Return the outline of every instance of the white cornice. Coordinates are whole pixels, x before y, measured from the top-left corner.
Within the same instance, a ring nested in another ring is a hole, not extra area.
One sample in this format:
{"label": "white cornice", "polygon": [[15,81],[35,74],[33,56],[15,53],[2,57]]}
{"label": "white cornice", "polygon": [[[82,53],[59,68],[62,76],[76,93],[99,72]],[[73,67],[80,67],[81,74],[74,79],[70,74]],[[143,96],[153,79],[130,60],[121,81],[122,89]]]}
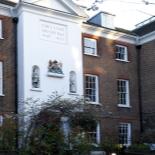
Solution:
{"label": "white cornice", "polygon": [[1,4],[0,5],[0,15],[9,16],[11,16],[11,11],[12,7],[7,5]]}
{"label": "white cornice", "polygon": [[152,32],[147,34],[140,37],[139,38],[137,44],[141,45],[151,41],[154,40],[155,40],[155,31]]}
{"label": "white cornice", "polygon": [[44,7],[41,7],[37,5],[32,5],[29,3],[21,3],[14,9],[13,13],[15,17],[19,17],[23,12],[25,12],[37,15],[46,17],[55,18],[55,19],[67,22],[69,22],[78,24],[82,24],[83,20],[84,20],[83,17],[75,16],[70,14],[66,14],[66,13],[51,9],[48,9]]}
{"label": "white cornice", "polygon": [[84,23],[83,26],[83,30],[82,28],[83,33],[91,34],[96,36],[100,36],[106,38],[114,40],[116,40],[129,43],[134,44],[136,44],[138,38],[137,36],[128,34],[114,30],[101,27],[99,27],[87,24]]}
{"label": "white cornice", "polygon": [[99,27],[87,24],[84,23],[83,26],[83,33],[91,34],[96,36],[100,36],[106,38],[114,40],[117,40],[133,44],[137,45],[141,45],[151,41],[154,40],[155,40],[155,31],[152,32],[142,36],[138,36],[132,35],[125,33],[117,31],[114,30],[101,27]]}
{"label": "white cornice", "polygon": [[16,7],[15,9],[14,7],[14,16],[18,16],[24,11],[29,12],[35,14],[41,15],[42,16],[53,17],[53,16],[57,17],[61,19],[63,19],[67,21],[73,22],[73,21],[77,23],[80,21],[84,21],[85,19],[85,17],[81,17],[81,16],[74,15],[67,13],[56,10],[50,8],[44,7],[37,5],[35,5],[30,3],[24,2],[19,3]]}
{"label": "white cornice", "polygon": [[70,0],[62,0],[63,3],[67,5],[65,6],[67,6],[71,9],[77,14],[80,16],[87,18],[88,18],[88,16],[81,7],[77,6],[75,3]]}
{"label": "white cornice", "polygon": [[[88,18],[88,16],[84,10],[82,9],[76,4],[72,1],[70,0],[57,0],[57,1],[67,8],[67,9],[71,11],[71,13],[77,15],[77,16],[81,16],[87,18]],[[32,1],[34,0],[23,0],[22,2],[34,4],[42,6],[43,5],[40,5],[39,1],[38,3],[34,1],[36,1],[37,0]],[[50,6],[49,7],[50,9]]]}

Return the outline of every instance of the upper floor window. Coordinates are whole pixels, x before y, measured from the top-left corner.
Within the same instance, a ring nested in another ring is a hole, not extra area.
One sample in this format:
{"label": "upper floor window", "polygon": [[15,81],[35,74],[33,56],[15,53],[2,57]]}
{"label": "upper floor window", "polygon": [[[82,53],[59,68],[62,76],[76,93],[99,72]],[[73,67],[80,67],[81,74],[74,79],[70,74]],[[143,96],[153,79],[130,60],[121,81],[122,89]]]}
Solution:
{"label": "upper floor window", "polygon": [[70,73],[70,77],[69,81],[70,79],[69,83],[69,87],[70,93],[76,93],[77,91],[76,77],[76,73],[73,71],[71,71]]}
{"label": "upper floor window", "polygon": [[116,60],[124,61],[128,61],[128,54],[127,47],[125,46],[120,45],[116,45]]}
{"label": "upper floor window", "polygon": [[97,55],[97,40],[95,39],[85,37],[84,40],[84,54],[93,55]]}
{"label": "upper floor window", "polygon": [[118,81],[117,79],[117,83],[118,97],[118,105],[122,107],[129,107],[129,82],[130,81],[126,80],[119,79]]}
{"label": "upper floor window", "polygon": [[2,24],[2,20],[0,20],[0,39],[4,37],[3,36],[2,33],[3,35]]}
{"label": "upper floor window", "polygon": [[98,99],[99,101],[98,96],[99,92],[98,91],[98,77],[95,75],[91,75],[87,74],[86,76],[85,74],[85,94],[86,100],[87,98],[90,102],[94,102],[98,103]]}
{"label": "upper floor window", "polygon": [[131,145],[131,124],[129,123],[120,123],[119,126],[119,144],[126,145],[127,146]]}
{"label": "upper floor window", "polygon": [[38,66],[34,65],[32,68],[32,88],[40,88],[40,70]]}
{"label": "upper floor window", "polygon": [[3,62],[0,62],[0,95],[3,95]]}

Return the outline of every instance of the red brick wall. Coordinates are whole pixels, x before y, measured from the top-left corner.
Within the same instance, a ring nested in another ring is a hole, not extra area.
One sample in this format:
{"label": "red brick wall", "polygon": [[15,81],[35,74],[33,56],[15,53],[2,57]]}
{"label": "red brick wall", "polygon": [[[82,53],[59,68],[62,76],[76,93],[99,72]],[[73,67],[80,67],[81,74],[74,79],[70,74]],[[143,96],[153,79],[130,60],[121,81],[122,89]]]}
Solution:
{"label": "red brick wall", "polygon": [[141,91],[142,103],[143,107],[142,107],[144,122],[143,120],[144,125],[144,129],[155,129],[155,40],[154,40],[147,43],[143,44],[140,52],[140,57],[141,75]]}
{"label": "red brick wall", "polygon": [[15,110],[15,48],[16,44],[15,39],[15,25],[12,20],[12,18],[4,16],[0,16],[1,21],[2,19],[2,24],[3,38],[5,39],[0,39],[0,61],[4,62],[3,63],[3,90],[4,96],[0,96],[0,113],[9,112],[14,112]]}
{"label": "red brick wall", "polygon": [[[139,105],[138,90],[137,67],[137,54],[135,45],[130,44],[123,42],[108,39],[101,37],[97,37],[86,34],[83,34],[83,37],[92,37],[97,39],[98,41],[97,46],[98,44],[98,56],[94,57],[96,56],[83,55],[84,74],[94,74],[99,76],[99,99],[101,104],[105,107],[105,111],[110,112],[112,113],[106,118],[108,119],[102,119],[103,123],[102,124],[103,133],[102,134],[110,132],[111,133],[118,136],[118,124],[121,122],[127,123],[131,123],[133,132],[131,137],[134,137],[134,140],[137,139],[140,128],[139,123]],[[129,80],[130,86],[129,84],[130,94],[130,102],[131,108],[121,108],[117,106],[117,99],[118,101],[117,92],[117,79],[125,79]],[[115,45],[118,44],[123,45],[128,47],[129,62],[122,62],[115,60]],[[101,114],[101,117],[103,117],[103,114]]]}

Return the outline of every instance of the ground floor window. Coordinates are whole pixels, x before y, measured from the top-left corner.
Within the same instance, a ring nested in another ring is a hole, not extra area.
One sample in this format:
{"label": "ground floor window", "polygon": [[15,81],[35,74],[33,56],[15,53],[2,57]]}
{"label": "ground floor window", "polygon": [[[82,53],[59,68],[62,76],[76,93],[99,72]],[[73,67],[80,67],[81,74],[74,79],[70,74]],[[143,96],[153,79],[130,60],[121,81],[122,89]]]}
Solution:
{"label": "ground floor window", "polygon": [[68,117],[63,117],[61,118],[62,124],[62,130],[64,134],[66,142],[69,140],[69,136],[76,138],[80,140],[82,138],[83,140],[83,138],[88,142],[94,144],[99,144],[100,142],[100,124],[99,122],[95,120],[91,120],[90,118],[84,117],[80,118],[76,118],[73,120],[72,120]]}
{"label": "ground floor window", "polygon": [[97,121],[96,126],[93,130],[92,128],[92,131],[88,131],[87,134],[88,138],[90,142],[96,144],[100,144],[100,125]]}
{"label": "ground floor window", "polygon": [[3,63],[4,62],[0,61],[0,95],[3,95]]}
{"label": "ground floor window", "polygon": [[119,144],[120,144],[128,146],[131,144],[131,124],[129,123],[120,123],[119,126]]}

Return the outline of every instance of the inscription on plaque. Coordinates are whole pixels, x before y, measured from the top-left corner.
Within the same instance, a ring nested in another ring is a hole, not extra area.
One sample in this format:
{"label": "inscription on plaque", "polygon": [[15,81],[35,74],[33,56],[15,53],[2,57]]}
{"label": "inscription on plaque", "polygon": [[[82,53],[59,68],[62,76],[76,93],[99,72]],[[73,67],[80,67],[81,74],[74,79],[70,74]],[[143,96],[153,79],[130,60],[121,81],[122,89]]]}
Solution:
{"label": "inscription on plaque", "polygon": [[40,21],[40,35],[41,39],[48,41],[60,43],[64,43],[63,44],[67,43],[67,27],[64,25],[59,24],[50,22],[42,21]]}

